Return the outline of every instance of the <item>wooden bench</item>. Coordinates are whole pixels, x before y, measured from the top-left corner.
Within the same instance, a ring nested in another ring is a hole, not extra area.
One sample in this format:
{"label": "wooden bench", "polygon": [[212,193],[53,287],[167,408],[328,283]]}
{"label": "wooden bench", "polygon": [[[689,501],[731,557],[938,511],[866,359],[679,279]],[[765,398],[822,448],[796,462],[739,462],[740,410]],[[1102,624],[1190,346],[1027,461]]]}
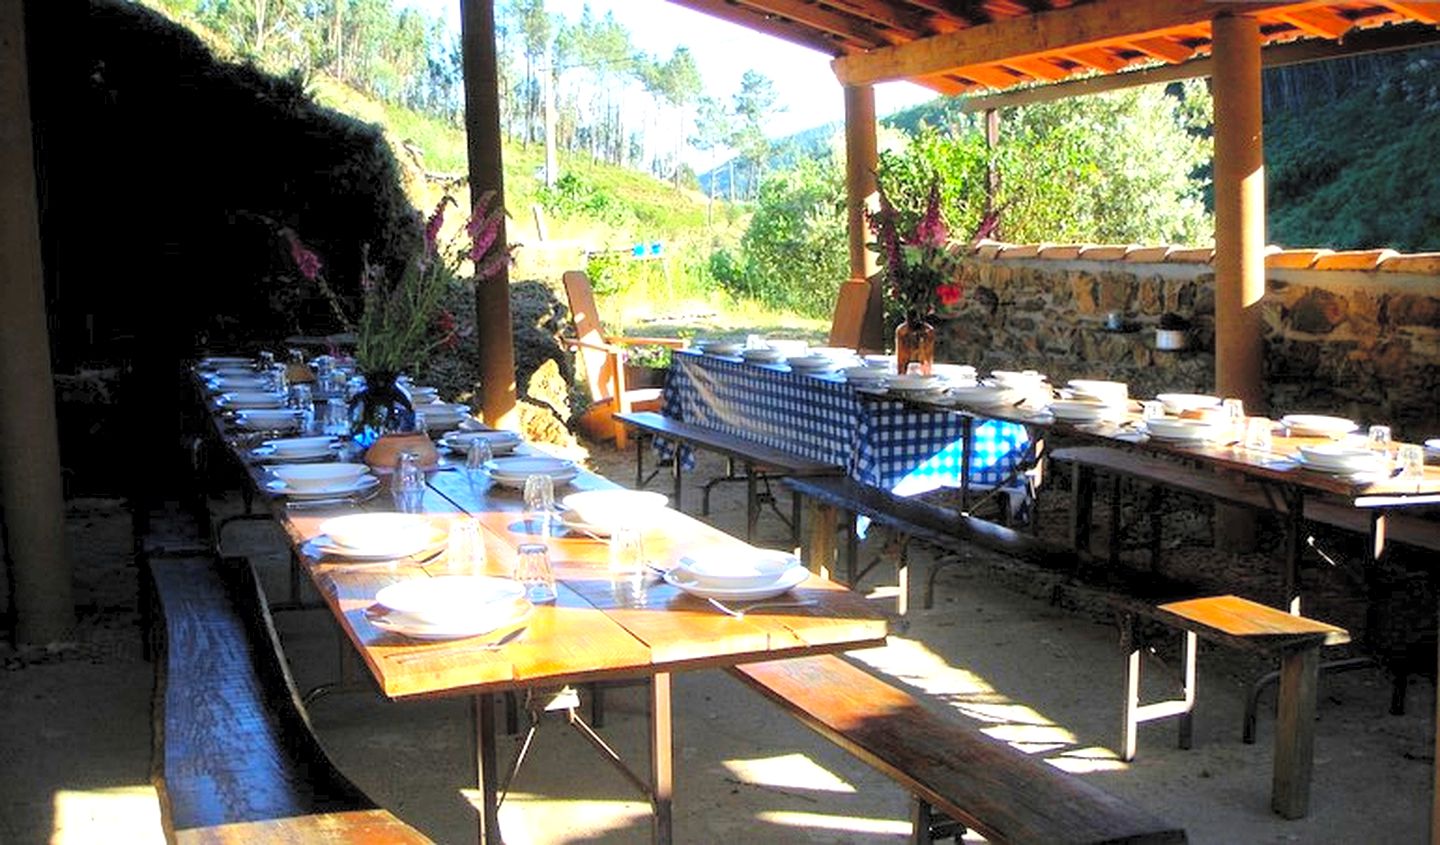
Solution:
{"label": "wooden bench", "polygon": [[[731,465],[730,473],[706,484],[701,513],[708,516],[710,488],[719,481],[742,480],[746,481],[746,539],[752,541],[761,503],[758,484],[772,477],[800,477],[834,475],[843,471],[841,467],[801,457],[788,452],[701,426],[688,423],[649,411],[616,413],[615,419],[634,429],[641,442],[637,449],[636,488],[643,487],[646,481],[643,465],[646,439],[657,437],[724,456]],[[682,474],[678,454],[672,462],[673,502],[678,509],[682,501]],[[799,498],[794,496],[789,521],[796,543],[799,538]],[[735,476],[732,464],[738,461],[744,468],[744,476]]]}
{"label": "wooden bench", "polygon": [[1196,637],[1228,646],[1280,658],[1281,666],[1272,778],[1271,809],[1289,820],[1307,815],[1312,767],[1320,646],[1348,643],[1350,637],[1344,629],[1231,595],[1184,600],[1155,606],[1147,616],[1184,632],[1182,698],[1141,705],[1139,699],[1141,646],[1130,617],[1126,626],[1127,676],[1123,723],[1122,756],[1127,762],[1135,758],[1138,724],[1159,718],[1179,717],[1179,747],[1189,749],[1192,741],[1192,717],[1196,695]]}
{"label": "wooden bench", "polygon": [[[899,783],[912,797],[912,843],[930,843],[936,827],[932,809],[997,843],[1185,843],[1184,830],[1155,817],[1086,782],[962,724],[950,721],[922,707],[912,696],[834,655],[739,665],[729,673],[786,710],[811,729]],[[940,826],[944,836],[954,833]]]}
{"label": "wooden bench", "polygon": [[[1073,570],[1075,556],[1069,551],[1007,527],[945,509],[919,500],[899,496],[886,490],[839,476],[835,477],[787,478],[785,484],[808,501],[810,529],[804,548],[806,562],[814,572],[830,571],[834,565],[836,527],[843,526],[846,532],[845,579],[852,584],[856,578],[856,547],[853,526],[854,517],[862,516],[909,539],[919,540],[936,547],[958,552],[965,543],[974,543],[1050,569]],[[900,579],[899,613],[908,612],[911,579],[906,545],[902,545],[898,563]],[[922,607],[932,607],[934,580],[944,562],[937,562],[925,578]]]}
{"label": "wooden bench", "polygon": [[147,577],[163,622],[151,628],[156,667],[153,779],[159,793],[164,826],[169,840],[180,843],[285,843],[319,841],[358,843],[427,843],[432,841],[371,801],[334,766],[313,734],[287,667],[261,589],[247,560],[202,558],[150,560]]}

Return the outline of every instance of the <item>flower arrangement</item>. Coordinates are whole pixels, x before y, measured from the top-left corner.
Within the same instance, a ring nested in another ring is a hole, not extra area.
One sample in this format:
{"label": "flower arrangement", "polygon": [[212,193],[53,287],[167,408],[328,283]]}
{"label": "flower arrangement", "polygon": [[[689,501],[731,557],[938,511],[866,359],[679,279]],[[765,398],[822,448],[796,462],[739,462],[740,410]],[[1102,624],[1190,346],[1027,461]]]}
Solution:
{"label": "flower arrangement", "polygon": [[[879,253],[879,262],[885,273],[890,298],[901,306],[906,323],[919,323],[940,310],[956,307],[963,295],[963,286],[959,278],[960,261],[966,252],[962,245],[951,242],[949,230],[942,217],[939,176],[932,180],[924,209],[913,228],[903,232],[902,214],[881,184],[878,190],[878,209],[868,215],[869,226],[877,239],[870,247]],[[993,233],[998,220],[998,211],[986,215],[972,241]]]}
{"label": "flower arrangement", "polygon": [[476,282],[489,279],[510,262],[513,246],[497,246],[504,212],[502,204],[492,204],[495,194],[491,190],[480,197],[465,228],[471,242],[468,249],[457,249],[452,244],[443,250],[438,241],[447,208],[457,202],[448,194],[442,198],[426,221],[421,252],[408,262],[400,278],[392,281],[368,261],[368,248],[362,246],[361,305],[358,316],[352,317],[339,294],[324,277],[321,259],[305,246],[293,230],[283,229],[296,270],[308,281],[317,285],[341,324],[356,337],[356,363],[362,372],[394,375],[424,363],[436,350],[453,347],[458,340],[455,316],[443,306],[450,283],[459,276],[459,263],[467,257],[473,264]]}

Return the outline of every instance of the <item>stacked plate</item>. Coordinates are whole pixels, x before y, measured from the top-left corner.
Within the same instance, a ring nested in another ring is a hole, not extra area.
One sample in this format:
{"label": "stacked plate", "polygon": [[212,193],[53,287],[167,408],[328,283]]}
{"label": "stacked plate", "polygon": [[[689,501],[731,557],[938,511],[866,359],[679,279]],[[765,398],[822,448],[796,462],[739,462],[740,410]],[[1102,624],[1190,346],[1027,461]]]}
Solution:
{"label": "stacked plate", "polygon": [[270,461],[308,461],[329,459],[337,456],[339,444],[332,436],[316,436],[279,439],[266,441],[251,453],[257,458]]}
{"label": "stacked plate", "polygon": [[829,373],[835,371],[837,367],[835,361],[830,357],[823,355],[808,354],[799,356],[787,358],[786,362],[794,371],[811,374]]}
{"label": "stacked plate", "polygon": [[1440,459],[1440,439],[1429,439],[1424,442],[1424,449],[1427,457],[1432,458]]}
{"label": "stacked plate", "polygon": [[301,411],[293,409],[255,409],[237,410],[235,418],[236,423],[243,428],[256,431],[265,431],[269,430],[282,431],[300,428]]}
{"label": "stacked plate", "polygon": [[1067,382],[1073,400],[1098,402],[1106,405],[1123,409],[1127,407],[1129,400],[1127,383],[1123,382],[1086,379],[1072,379]]}
{"label": "stacked plate", "polygon": [[1176,393],[1162,393],[1155,396],[1165,408],[1166,413],[1176,416],[1180,416],[1188,412],[1202,411],[1211,408],[1219,407],[1222,403],[1221,398],[1217,396],[1198,394]]}
{"label": "stacked plate", "polygon": [[522,441],[520,435],[512,431],[504,430],[486,430],[484,431],[453,431],[447,434],[438,441],[438,445],[456,454],[466,454],[474,441],[481,440],[488,442],[493,455],[505,455],[511,453]]}
{"label": "stacked plate", "polygon": [[890,375],[886,370],[865,366],[847,367],[841,371],[848,383],[860,387],[867,387],[876,388],[883,387]]}
{"label": "stacked plate", "polygon": [[1367,449],[1332,443],[1317,445],[1300,445],[1295,460],[1303,466],[1322,472],[1337,474],[1350,474],[1382,471],[1387,468],[1385,456]]}
{"label": "stacked plate", "polygon": [[978,383],[976,384],[951,387],[948,391],[948,395],[959,403],[970,406],[985,408],[997,408],[1012,407],[1024,399],[1024,393],[1019,388],[991,383]]}
{"label": "stacked plate", "polygon": [[583,532],[610,536],[618,526],[645,524],[667,505],[669,497],[656,492],[615,489],[577,492],[563,497],[561,519],[566,526]]}
{"label": "stacked plate", "polygon": [[406,580],[382,588],[376,595],[376,605],[366,613],[368,620],[379,629],[416,639],[427,640],[453,639],[481,635],[519,623],[530,613],[532,606],[526,598],[523,585],[513,580],[486,576],[441,576]]}
{"label": "stacked plate", "polygon": [[417,414],[423,414],[427,429],[433,432],[444,431],[456,428],[461,422],[469,417],[470,410],[468,405],[455,403],[445,403],[435,402],[427,404],[418,404],[413,407]]}
{"label": "stacked plate", "polygon": [[1207,422],[1199,420],[1163,417],[1148,419],[1144,423],[1145,429],[1151,438],[1160,441],[1182,443],[1199,443],[1214,439],[1217,432],[1216,427]]}
{"label": "stacked plate", "polygon": [[268,380],[263,376],[256,374],[246,375],[210,376],[206,381],[208,388],[212,393],[223,393],[233,391],[257,391],[266,389],[269,385]]}
{"label": "stacked plate", "polygon": [[438,401],[438,389],[430,386],[415,386],[413,385],[406,388],[413,406],[427,405]]}
{"label": "stacked plate", "polygon": [[865,366],[891,372],[896,372],[897,366],[897,361],[896,356],[892,355],[874,354],[868,354],[861,357]]}
{"label": "stacked plate", "polygon": [[746,362],[772,364],[782,362],[787,356],[780,350],[768,347],[759,347],[755,348],[746,348],[740,351],[741,356]]}
{"label": "stacked plate", "polygon": [[940,376],[928,375],[903,374],[890,376],[887,381],[887,386],[890,391],[902,396],[937,396],[945,389],[945,381]]}
{"label": "stacked plate", "polygon": [[273,493],[295,499],[316,499],[348,496],[369,491],[379,484],[379,479],[373,475],[365,464],[342,463],[282,463],[269,466],[269,473],[275,477],[266,483],[266,489]]}
{"label": "stacked plate", "polygon": [[1113,413],[1112,406],[1094,399],[1081,399],[1077,398],[1068,400],[1052,400],[1047,407],[1058,420],[1077,423],[1097,422],[1105,419]]}
{"label": "stacked plate", "polygon": [[237,391],[222,393],[216,400],[218,406],[225,409],[269,409],[280,408],[284,406],[286,398],[284,394],[266,391]]}
{"label": "stacked plate", "polygon": [[935,363],[932,367],[932,373],[945,379],[952,384],[961,385],[973,383],[977,380],[977,369],[970,365]]}
{"label": "stacked plate", "polygon": [[744,348],[744,342],[715,339],[697,340],[695,344],[704,354],[732,357],[740,354]]}
{"label": "stacked plate", "polygon": [[777,338],[768,338],[764,341],[768,347],[781,353],[783,358],[798,357],[806,355],[809,348],[809,342],[799,339]]}
{"label": "stacked plate", "polygon": [[499,485],[516,489],[523,489],[527,478],[533,475],[549,476],[555,484],[568,482],[578,475],[579,470],[573,461],[545,456],[526,456],[497,458],[487,463],[485,469],[493,481]]}
{"label": "stacked plate", "polygon": [[213,369],[225,366],[252,366],[253,360],[247,357],[237,356],[208,356],[200,359],[199,363],[202,369]]}
{"label": "stacked plate", "polygon": [[757,600],[779,595],[804,582],[809,574],[794,555],[780,550],[753,549],[747,553],[730,550],[708,552],[682,557],[679,564],[666,572],[663,579],[687,593],[704,598],[743,600]]}
{"label": "stacked plate", "polygon": [[352,514],[323,521],[319,526],[321,534],[310,541],[309,546],[317,555],[341,557],[359,560],[393,560],[414,555],[437,548],[445,542],[448,536],[446,531],[422,515],[386,512]]}
{"label": "stacked plate", "polygon": [[1283,416],[1280,421],[1287,429],[1291,436],[1306,436],[1338,438],[1356,429],[1358,425],[1352,420],[1332,416],[1301,414]]}

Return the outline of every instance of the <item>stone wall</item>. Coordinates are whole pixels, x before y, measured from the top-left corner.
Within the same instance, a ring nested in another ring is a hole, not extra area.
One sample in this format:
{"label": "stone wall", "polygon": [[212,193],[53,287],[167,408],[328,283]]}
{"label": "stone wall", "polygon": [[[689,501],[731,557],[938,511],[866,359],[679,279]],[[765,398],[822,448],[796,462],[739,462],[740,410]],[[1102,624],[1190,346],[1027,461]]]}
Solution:
{"label": "stone wall", "polygon": [[[981,370],[1038,368],[1057,385],[1076,377],[1117,379],[1130,383],[1132,396],[1149,396],[1162,391],[1214,391],[1214,278],[1211,250],[1137,247],[1052,247],[985,244],[964,262],[965,298],[955,316],[939,321],[938,360],[976,364]],[[1400,436],[1414,439],[1440,436],[1440,255],[1398,256],[1391,252],[1333,253],[1323,250],[1272,251],[1267,260],[1267,292],[1263,305],[1267,387],[1272,413],[1336,413],[1365,423],[1389,422]],[[1165,312],[1174,312],[1191,321],[1187,348],[1174,351],[1156,349],[1155,330]],[[1126,325],[1119,332],[1105,327],[1110,312],[1122,314]]]}

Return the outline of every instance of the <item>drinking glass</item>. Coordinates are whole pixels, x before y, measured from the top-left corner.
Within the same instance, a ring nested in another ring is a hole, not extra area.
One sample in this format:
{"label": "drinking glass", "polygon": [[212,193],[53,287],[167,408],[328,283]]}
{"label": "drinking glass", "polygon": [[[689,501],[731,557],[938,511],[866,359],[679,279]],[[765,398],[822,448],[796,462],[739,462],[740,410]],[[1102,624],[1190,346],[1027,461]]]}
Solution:
{"label": "drinking glass", "polygon": [[391,478],[391,488],[392,498],[397,509],[404,513],[423,513],[423,502],[425,490],[425,476],[416,454],[408,451],[403,451],[398,455],[395,468]]}
{"label": "drinking glass", "polygon": [[486,552],[478,521],[470,516],[452,521],[447,543],[446,560],[452,573],[483,575],[486,563]]}
{"label": "drinking glass", "polygon": [[323,409],[321,417],[322,433],[327,435],[342,436],[348,435],[350,428],[349,409],[343,399],[333,398],[323,401]]}
{"label": "drinking glass", "polygon": [[1368,449],[1388,457],[1392,440],[1392,433],[1390,427],[1385,425],[1371,425],[1368,431]]}
{"label": "drinking glass", "polygon": [[469,482],[473,485],[480,483],[485,478],[485,467],[493,458],[493,452],[488,441],[478,438],[471,441],[466,452],[466,475]]}
{"label": "drinking glass", "polygon": [[1162,402],[1155,400],[1148,400],[1141,403],[1142,409],[1142,418],[1146,420],[1162,418],[1166,416],[1165,406]]}
{"label": "drinking glass", "polygon": [[527,597],[532,603],[544,603],[554,601],[557,597],[556,584],[549,557],[548,546],[543,543],[527,543],[519,545],[514,578],[524,586]]}
{"label": "drinking glass", "polygon": [[537,533],[547,537],[550,532],[550,520],[554,510],[554,494],[552,478],[548,475],[536,474],[527,477],[524,487],[524,501],[527,514],[527,521],[534,521],[537,525]]}
{"label": "drinking glass", "polygon": [[638,576],[644,574],[645,566],[642,534],[638,526],[628,524],[614,527],[609,543],[610,569],[612,575],[623,576]]}
{"label": "drinking glass", "polygon": [[1246,424],[1244,445],[1247,450],[1266,453],[1270,452],[1272,448],[1272,424],[1270,419],[1263,417],[1252,417],[1247,420]]}
{"label": "drinking glass", "polygon": [[1414,444],[1404,444],[1399,447],[1398,456],[1398,462],[1400,469],[1400,477],[1420,481],[1424,476],[1425,451],[1422,446]]}

